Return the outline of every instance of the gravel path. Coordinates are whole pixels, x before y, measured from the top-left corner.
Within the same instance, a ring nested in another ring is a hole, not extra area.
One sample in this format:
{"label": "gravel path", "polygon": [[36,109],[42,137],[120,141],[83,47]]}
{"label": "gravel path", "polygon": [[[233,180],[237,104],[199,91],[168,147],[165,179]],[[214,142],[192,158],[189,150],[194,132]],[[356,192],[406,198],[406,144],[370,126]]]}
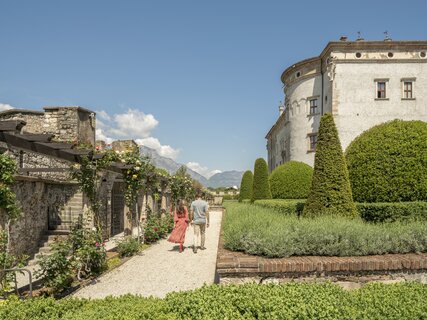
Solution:
{"label": "gravel path", "polygon": [[198,250],[197,254],[192,253],[193,229],[191,225],[187,231],[184,252],[180,254],[178,245],[162,240],[131,259],[119,267],[99,278],[97,282],[83,288],[75,293],[74,297],[91,298],[102,298],[110,295],[118,296],[130,293],[145,296],[163,297],[169,292],[195,289],[200,287],[205,283],[210,284],[214,283],[217,252],[222,215],[221,211],[211,211],[210,216],[210,226],[206,232],[206,251]]}

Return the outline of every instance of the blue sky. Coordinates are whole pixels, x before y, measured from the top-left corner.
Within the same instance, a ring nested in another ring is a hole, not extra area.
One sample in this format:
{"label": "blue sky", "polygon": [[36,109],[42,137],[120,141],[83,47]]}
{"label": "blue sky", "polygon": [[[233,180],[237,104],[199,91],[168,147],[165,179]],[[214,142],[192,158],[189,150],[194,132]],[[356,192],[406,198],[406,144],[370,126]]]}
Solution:
{"label": "blue sky", "polygon": [[0,0],[0,37],[2,44],[0,54],[0,108],[12,107],[38,109],[48,105],[78,105],[97,111],[102,135],[108,138],[133,138],[182,163],[189,163],[195,169],[206,175],[216,170],[251,170],[256,157],[266,157],[265,135],[278,117],[278,102],[284,98],[280,76],[286,67],[299,60],[318,55],[329,41],[338,40],[341,35],[347,35],[351,41],[356,38],[358,30],[366,40],[382,40],[386,29],[394,40],[427,40],[427,1],[293,1],[201,1],[105,1],[43,1]]}

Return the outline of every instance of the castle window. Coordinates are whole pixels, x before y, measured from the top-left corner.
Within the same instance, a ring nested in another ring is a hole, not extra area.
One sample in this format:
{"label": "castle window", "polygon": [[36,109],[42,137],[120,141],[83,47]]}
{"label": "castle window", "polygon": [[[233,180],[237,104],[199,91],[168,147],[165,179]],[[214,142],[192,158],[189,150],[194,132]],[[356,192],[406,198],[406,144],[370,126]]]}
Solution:
{"label": "castle window", "polygon": [[402,99],[413,99],[415,98],[414,93],[414,86],[415,78],[407,78],[405,79],[401,79],[402,85]]}
{"label": "castle window", "polygon": [[317,114],[318,112],[317,99],[310,99],[309,102],[309,114],[312,115]]}
{"label": "castle window", "polygon": [[408,99],[412,99],[413,97],[413,86],[412,82],[406,81],[404,83],[404,98]]}
{"label": "castle window", "polygon": [[309,133],[308,136],[308,140],[309,144],[308,148],[308,152],[314,152],[317,142],[317,133]]}
{"label": "castle window", "polygon": [[380,100],[383,99],[387,99],[388,101],[387,92],[387,87],[388,79],[377,79],[375,80],[376,90],[375,98]]}

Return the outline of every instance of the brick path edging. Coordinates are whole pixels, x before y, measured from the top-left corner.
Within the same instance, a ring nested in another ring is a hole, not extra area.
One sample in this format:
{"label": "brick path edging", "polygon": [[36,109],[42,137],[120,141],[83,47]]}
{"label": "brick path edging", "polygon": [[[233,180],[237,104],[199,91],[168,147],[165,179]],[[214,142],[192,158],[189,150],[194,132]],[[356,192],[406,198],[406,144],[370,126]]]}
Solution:
{"label": "brick path edging", "polygon": [[305,276],[312,274],[331,274],[338,273],[351,274],[369,273],[408,272],[423,272],[427,271],[427,253],[390,254],[365,256],[338,257],[334,256],[294,256],[286,258],[280,258],[272,259],[259,256],[254,256],[240,252],[234,252],[224,248],[223,242],[222,231],[221,233],[218,246],[217,263],[217,272],[220,277],[228,277],[275,276],[279,275],[285,277]]}

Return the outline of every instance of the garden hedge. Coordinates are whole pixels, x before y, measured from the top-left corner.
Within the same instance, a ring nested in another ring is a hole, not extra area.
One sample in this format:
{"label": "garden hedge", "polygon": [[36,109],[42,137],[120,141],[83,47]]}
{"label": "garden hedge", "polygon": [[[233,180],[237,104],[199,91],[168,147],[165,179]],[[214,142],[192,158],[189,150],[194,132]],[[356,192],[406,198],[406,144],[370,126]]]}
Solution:
{"label": "garden hedge", "polygon": [[360,215],[365,221],[374,222],[383,222],[406,221],[427,221],[427,202],[417,201],[419,202],[408,202],[386,203],[356,203],[357,209]]}
{"label": "garden hedge", "polygon": [[304,199],[285,199],[287,200],[279,199],[272,199],[270,200],[255,200],[254,204],[261,207],[272,209],[278,212],[282,213],[286,215],[290,215],[301,216],[306,200]]}
{"label": "garden hedge", "polygon": [[312,181],[313,169],[308,165],[302,162],[293,161],[289,161],[273,170],[270,176],[270,187],[273,200],[274,199],[306,199],[310,190]]}
{"label": "garden hedge", "polygon": [[[385,222],[404,221],[427,221],[427,202],[418,201],[419,202],[377,203],[356,203],[357,210],[361,218],[367,222],[381,223]],[[288,215],[301,216],[306,200],[304,199],[295,200],[277,199],[272,199],[270,200],[258,200],[254,202],[255,205],[266,208],[272,209],[278,212]]]}
{"label": "garden hedge", "polygon": [[27,319],[38,320],[82,320],[95,319],[124,320],[147,319],[155,320],[176,319],[273,319],[322,319],[326,320],[347,319],[427,319],[427,305],[425,301],[427,294],[427,286],[419,283],[403,283],[386,285],[378,283],[366,285],[360,289],[347,291],[336,285],[328,283],[319,284],[311,283],[266,284],[262,285],[252,283],[240,285],[216,285],[206,286],[196,290],[169,294],[164,299],[150,298],[129,295],[118,297],[110,297],[100,300],[74,299],[65,299],[57,301],[51,298],[40,298],[22,301],[15,299],[0,303],[0,319],[17,320]]}
{"label": "garden hedge", "polygon": [[253,202],[260,199],[270,199],[272,198],[270,189],[268,167],[266,161],[262,158],[260,158],[255,161],[254,170],[254,174],[252,192],[252,196],[251,201]]}
{"label": "garden hedge", "polygon": [[252,197],[253,177],[253,173],[249,170],[248,170],[243,174],[240,187],[239,199],[239,203],[246,199],[251,199]]}
{"label": "garden hedge", "polygon": [[305,216],[336,215],[341,216],[354,217],[358,215],[353,201],[348,172],[337,131],[332,114],[327,113],[321,117],[316,148],[312,184],[303,214]]}
{"label": "garden hedge", "polygon": [[374,127],[364,132],[349,145],[346,151],[346,156],[354,200],[360,202],[390,202],[427,200],[427,123],[422,121],[409,121],[395,120]]}

